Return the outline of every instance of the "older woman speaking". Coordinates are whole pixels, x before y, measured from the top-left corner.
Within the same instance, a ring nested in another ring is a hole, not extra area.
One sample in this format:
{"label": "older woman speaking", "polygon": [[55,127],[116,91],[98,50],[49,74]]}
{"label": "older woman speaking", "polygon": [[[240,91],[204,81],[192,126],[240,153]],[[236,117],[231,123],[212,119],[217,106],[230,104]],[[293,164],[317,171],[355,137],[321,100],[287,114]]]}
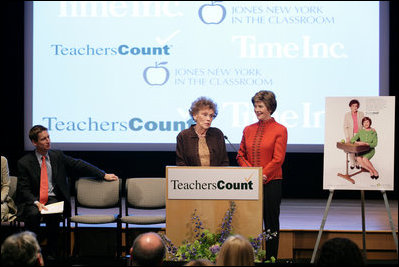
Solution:
{"label": "older woman speaking", "polygon": [[182,131],[177,135],[176,154],[176,165],[181,166],[228,166],[229,164],[224,138],[222,131],[217,128],[211,126],[212,122],[217,115],[217,105],[211,99],[204,97],[200,97],[193,102],[189,111],[190,115],[196,123],[189,128]]}

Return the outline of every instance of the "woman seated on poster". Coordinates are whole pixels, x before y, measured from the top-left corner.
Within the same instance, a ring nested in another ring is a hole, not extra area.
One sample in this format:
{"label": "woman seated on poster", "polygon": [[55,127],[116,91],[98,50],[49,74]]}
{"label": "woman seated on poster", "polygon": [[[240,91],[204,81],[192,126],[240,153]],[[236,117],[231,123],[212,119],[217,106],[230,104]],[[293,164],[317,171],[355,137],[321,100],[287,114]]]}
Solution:
{"label": "woman seated on poster", "polygon": [[372,179],[379,179],[379,174],[372,164],[370,160],[375,154],[375,148],[378,142],[377,133],[375,129],[371,128],[372,120],[368,117],[364,117],[362,120],[363,129],[359,130],[359,131],[355,136],[351,138],[351,143],[362,145],[370,145],[370,150],[360,153],[356,154],[356,159],[359,164],[369,172]]}

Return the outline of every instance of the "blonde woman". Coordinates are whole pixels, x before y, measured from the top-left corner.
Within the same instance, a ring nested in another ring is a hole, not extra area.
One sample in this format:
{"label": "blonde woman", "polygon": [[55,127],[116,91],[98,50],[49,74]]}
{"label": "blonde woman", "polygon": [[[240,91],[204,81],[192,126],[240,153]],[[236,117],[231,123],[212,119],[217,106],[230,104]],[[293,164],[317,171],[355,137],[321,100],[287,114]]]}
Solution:
{"label": "blonde woman", "polygon": [[217,266],[254,266],[255,264],[254,262],[255,256],[253,248],[249,241],[241,235],[234,235],[227,238],[223,244],[221,249],[218,255],[216,263]]}

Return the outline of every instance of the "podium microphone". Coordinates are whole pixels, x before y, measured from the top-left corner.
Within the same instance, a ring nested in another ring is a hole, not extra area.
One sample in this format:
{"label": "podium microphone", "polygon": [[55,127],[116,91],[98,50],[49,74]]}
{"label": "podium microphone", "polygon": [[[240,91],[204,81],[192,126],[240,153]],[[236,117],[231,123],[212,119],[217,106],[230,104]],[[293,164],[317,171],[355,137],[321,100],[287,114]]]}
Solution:
{"label": "podium microphone", "polygon": [[247,167],[250,167],[247,163],[246,161],[240,154],[236,148],[230,141],[226,135],[224,135],[224,137],[233,148],[234,150],[237,154],[242,160]]}

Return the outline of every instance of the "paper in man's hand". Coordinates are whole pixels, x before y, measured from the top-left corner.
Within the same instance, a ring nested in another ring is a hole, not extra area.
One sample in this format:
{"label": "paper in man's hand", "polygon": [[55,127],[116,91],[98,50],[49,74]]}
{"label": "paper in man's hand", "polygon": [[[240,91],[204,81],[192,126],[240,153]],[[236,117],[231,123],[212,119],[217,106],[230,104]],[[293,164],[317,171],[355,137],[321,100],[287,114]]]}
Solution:
{"label": "paper in man's hand", "polygon": [[41,214],[51,214],[62,213],[64,208],[64,201],[59,201],[61,202],[58,202],[44,206],[48,209],[46,210],[42,209],[41,212]]}

